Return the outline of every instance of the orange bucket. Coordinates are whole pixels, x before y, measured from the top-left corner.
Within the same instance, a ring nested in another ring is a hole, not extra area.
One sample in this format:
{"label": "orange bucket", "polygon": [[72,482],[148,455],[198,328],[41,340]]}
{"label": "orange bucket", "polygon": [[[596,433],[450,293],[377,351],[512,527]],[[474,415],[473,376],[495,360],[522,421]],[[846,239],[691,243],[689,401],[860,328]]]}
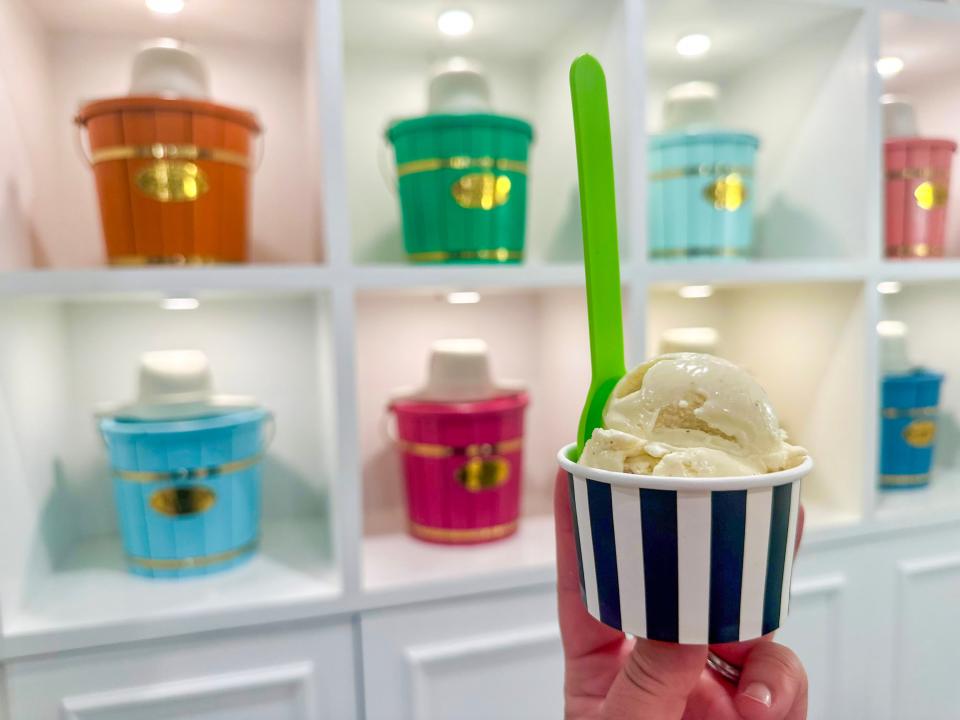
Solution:
{"label": "orange bucket", "polygon": [[210,263],[235,263],[247,261],[251,140],[261,129],[253,113],[205,101],[144,96],[131,96],[95,101],[82,107],[74,122],[87,130],[90,153],[88,158],[95,174],[107,254],[111,265]]}

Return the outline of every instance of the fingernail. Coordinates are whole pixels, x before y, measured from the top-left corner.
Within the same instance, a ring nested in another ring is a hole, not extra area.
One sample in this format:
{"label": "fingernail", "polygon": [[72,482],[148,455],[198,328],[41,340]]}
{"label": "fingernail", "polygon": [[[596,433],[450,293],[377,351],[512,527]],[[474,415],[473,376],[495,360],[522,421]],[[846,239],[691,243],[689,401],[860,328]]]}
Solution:
{"label": "fingernail", "polygon": [[761,703],[767,707],[771,707],[772,703],[772,694],[770,688],[761,683],[756,682],[748,684],[742,694],[754,701]]}

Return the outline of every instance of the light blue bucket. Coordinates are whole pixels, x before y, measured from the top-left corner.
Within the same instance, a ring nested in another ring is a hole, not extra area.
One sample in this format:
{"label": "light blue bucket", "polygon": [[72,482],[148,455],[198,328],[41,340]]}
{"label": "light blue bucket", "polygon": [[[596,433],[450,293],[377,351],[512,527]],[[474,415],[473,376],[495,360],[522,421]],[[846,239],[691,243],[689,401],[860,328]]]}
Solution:
{"label": "light blue bucket", "polygon": [[269,441],[273,415],[260,408],[210,417],[173,421],[101,420],[99,425],[108,449],[123,544],[129,570],[134,574],[155,578],[180,578],[217,573],[245,562],[255,553],[259,542],[261,495],[261,460]]}
{"label": "light blue bucket", "polygon": [[719,131],[697,132],[691,131],[654,136],[649,141],[649,185],[648,232],[650,257],[657,259],[702,259],[746,258],[752,255],[752,233],[754,198],[754,167],[759,141],[756,136],[745,133]]}

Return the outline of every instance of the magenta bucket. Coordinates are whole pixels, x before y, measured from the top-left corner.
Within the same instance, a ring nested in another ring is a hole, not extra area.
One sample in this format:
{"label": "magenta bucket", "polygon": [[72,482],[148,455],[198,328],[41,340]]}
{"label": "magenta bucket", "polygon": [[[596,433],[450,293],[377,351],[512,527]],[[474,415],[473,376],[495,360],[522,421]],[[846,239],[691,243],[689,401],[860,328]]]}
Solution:
{"label": "magenta bucket", "polygon": [[397,420],[397,442],[403,465],[410,535],[422,540],[444,544],[468,544],[492,541],[509,536],[517,530],[521,496],[524,411],[528,403],[527,393],[520,392],[487,400],[464,402],[434,402],[418,400],[397,400],[389,405]]}

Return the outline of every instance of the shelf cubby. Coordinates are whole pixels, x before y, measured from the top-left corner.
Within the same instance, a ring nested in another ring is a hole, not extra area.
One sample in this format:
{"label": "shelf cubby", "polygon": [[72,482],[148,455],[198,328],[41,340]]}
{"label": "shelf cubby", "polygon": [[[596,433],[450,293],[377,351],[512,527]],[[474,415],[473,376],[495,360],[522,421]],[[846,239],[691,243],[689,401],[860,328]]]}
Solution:
{"label": "shelf cubby", "polygon": [[530,149],[525,260],[537,263],[570,263],[581,257],[577,175],[568,76],[569,60],[580,52],[592,52],[606,63],[611,101],[622,110],[612,116],[614,145],[618,160],[618,197],[621,220],[627,223],[633,202],[628,162],[634,135],[628,129],[637,118],[625,110],[633,105],[630,66],[626,59],[625,5],[617,0],[593,2],[567,0],[551,3],[548,14],[539,3],[484,4],[477,8],[478,30],[465,38],[440,38],[422,7],[397,5],[386,0],[357,0],[344,6],[345,64],[344,123],[354,260],[361,265],[405,262],[392,149],[383,135],[391,121],[426,113],[428,83],[433,64],[458,55],[480,62],[489,78],[494,111],[528,120],[534,127],[534,141]]}
{"label": "shelf cubby", "polygon": [[[0,549],[0,600],[4,645],[43,647],[44,637],[72,637],[101,632],[110,637],[126,637],[125,633],[170,633],[170,620],[182,620],[185,629],[257,621],[256,609],[271,606],[283,612],[312,612],[318,603],[336,601],[343,589],[335,523],[337,444],[333,415],[334,379],[327,293],[283,292],[244,294],[235,292],[197,293],[198,309],[169,311],[150,293],[60,299],[48,297],[5,299],[0,303],[0,415],[5,506],[11,507],[9,540]],[[201,348],[209,357],[217,391],[250,394],[275,415],[275,432],[263,464],[263,548],[258,557],[235,571],[190,582],[152,581],[129,575],[124,567],[114,506],[111,473],[93,415],[100,403],[135,398],[138,357],[143,350]]]}
{"label": "shelf cubby", "polygon": [[318,164],[303,159],[317,154],[318,138],[316,63],[312,62],[312,4],[295,0],[284,0],[281,8],[249,3],[223,14],[208,3],[189,3],[182,15],[172,19],[152,15],[142,3],[118,6],[107,3],[88,5],[81,13],[71,4],[43,0],[18,0],[5,10],[0,37],[8,52],[0,58],[11,84],[6,89],[15,118],[4,132],[13,148],[2,151],[11,167],[0,214],[8,240],[0,245],[0,269],[67,268],[103,266],[105,259],[94,177],[83,156],[83,142],[73,120],[82,102],[127,94],[133,56],[144,42],[170,36],[193,45],[208,66],[213,100],[255,111],[264,129],[256,153],[250,198],[250,260],[255,263],[318,263],[325,256],[317,210]]}
{"label": "shelf cubby", "polygon": [[960,354],[960,339],[946,324],[960,306],[960,283],[943,281],[938,282],[904,283],[900,292],[883,296],[882,312],[884,319],[906,323],[908,354],[912,364],[944,374],[937,423],[935,453],[929,488],[877,491],[877,515],[884,518],[914,515],[929,518],[960,511],[960,385],[957,381],[955,360]]}
{"label": "shelf cubby", "polygon": [[[852,136],[861,137],[875,108],[867,88],[868,68],[864,61],[869,45],[869,24],[860,10],[836,4],[750,0],[715,3],[702,0],[659,1],[650,3],[645,37],[648,78],[646,96],[647,126],[650,133],[663,131],[662,107],[667,89],[681,82],[712,81],[719,86],[719,123],[723,128],[751,132],[759,136],[754,227],[755,254],[759,258],[866,258],[868,219],[861,199],[870,188],[871,148],[863,142],[850,142]],[[712,39],[712,48],[704,58],[680,58],[673,46],[681,36],[691,32],[707,33]]]}
{"label": "shelf cubby", "polygon": [[810,528],[858,523],[863,514],[863,483],[867,481],[868,453],[864,429],[868,422],[863,409],[866,389],[861,369],[865,363],[867,339],[864,320],[863,283],[852,282],[751,285],[718,285],[710,297],[693,299],[680,298],[675,286],[656,286],[650,291],[647,330],[648,355],[657,353],[662,331],[674,327],[709,326],[719,331],[718,354],[748,369],[766,390],[791,441],[806,446],[816,461],[813,473],[803,482],[803,499],[808,508]]}

